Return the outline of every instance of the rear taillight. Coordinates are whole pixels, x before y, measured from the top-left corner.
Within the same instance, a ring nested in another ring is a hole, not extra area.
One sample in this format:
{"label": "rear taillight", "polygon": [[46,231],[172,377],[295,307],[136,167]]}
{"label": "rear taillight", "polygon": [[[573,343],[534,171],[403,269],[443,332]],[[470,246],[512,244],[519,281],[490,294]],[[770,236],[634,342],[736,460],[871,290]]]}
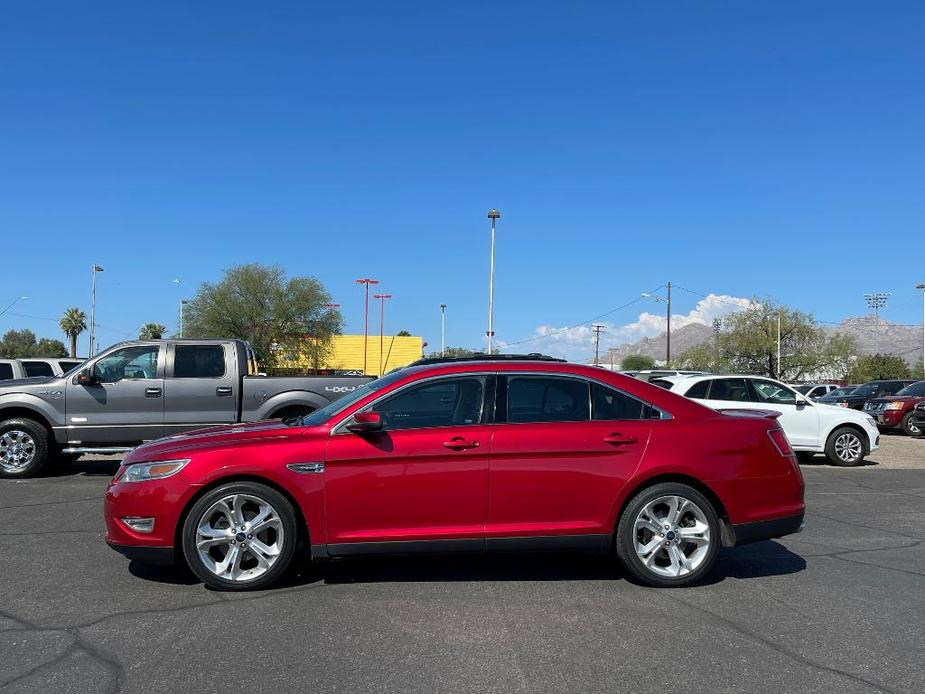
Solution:
{"label": "rear taillight", "polygon": [[782,429],[778,428],[768,430],[768,435],[772,443],[781,456],[789,458],[793,456],[793,451],[785,434]]}

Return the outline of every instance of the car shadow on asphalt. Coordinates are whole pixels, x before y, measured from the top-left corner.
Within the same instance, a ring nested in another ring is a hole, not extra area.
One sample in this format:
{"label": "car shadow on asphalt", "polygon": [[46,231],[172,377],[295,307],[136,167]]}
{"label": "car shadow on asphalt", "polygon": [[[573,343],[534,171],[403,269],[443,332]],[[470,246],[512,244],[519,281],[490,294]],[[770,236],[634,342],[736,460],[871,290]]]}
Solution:
{"label": "car shadow on asphalt", "polygon": [[[546,553],[508,553],[502,554],[480,553],[446,555],[353,557],[320,562],[307,562],[270,590],[316,583],[336,585],[359,583],[482,582],[525,582],[631,580],[614,558],[606,555],[550,552]],[[777,542],[766,541],[737,548],[722,550],[715,566],[700,585],[712,585],[728,579],[752,579],[798,573],[806,568],[806,561]],[[184,567],[148,566],[134,561],[129,564],[130,573],[144,580],[175,585],[193,585],[200,582]]]}
{"label": "car shadow on asphalt", "polygon": [[65,477],[81,475],[91,477],[113,477],[121,463],[121,458],[102,460],[98,459],[86,460],[79,459],[70,463],[61,463],[54,461],[43,470],[42,477]]}

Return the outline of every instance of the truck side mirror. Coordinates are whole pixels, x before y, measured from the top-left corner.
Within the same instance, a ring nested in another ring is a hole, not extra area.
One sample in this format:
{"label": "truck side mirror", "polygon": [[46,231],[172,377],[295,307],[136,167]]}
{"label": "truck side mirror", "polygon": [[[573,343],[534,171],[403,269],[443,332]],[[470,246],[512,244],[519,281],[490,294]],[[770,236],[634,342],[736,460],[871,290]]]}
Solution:
{"label": "truck side mirror", "polygon": [[101,383],[101,378],[93,373],[92,368],[86,368],[77,373],[77,383],[84,386],[95,385]]}

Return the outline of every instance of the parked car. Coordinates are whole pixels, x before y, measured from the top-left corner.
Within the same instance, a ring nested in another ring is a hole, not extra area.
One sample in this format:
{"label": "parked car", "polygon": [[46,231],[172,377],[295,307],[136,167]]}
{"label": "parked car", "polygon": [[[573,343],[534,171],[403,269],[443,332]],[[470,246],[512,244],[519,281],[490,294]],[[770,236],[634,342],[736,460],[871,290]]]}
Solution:
{"label": "parked car", "polygon": [[920,402],[916,405],[911,422],[914,426],[919,431],[919,435],[925,435],[925,402]]}
{"label": "parked car", "polygon": [[813,400],[823,397],[838,389],[837,384],[789,384],[792,389],[810,399]]}
{"label": "parked car", "polygon": [[0,359],[0,381],[26,378],[56,376],[61,375],[83,362],[83,359],[54,358],[44,357],[35,357],[33,358],[11,359]]}
{"label": "parked car", "polygon": [[914,420],[916,406],[925,400],[925,379],[912,384],[897,392],[896,396],[887,396],[868,400],[864,406],[864,412],[875,419],[879,428],[883,430],[900,429],[908,435],[920,435],[922,431]]}
{"label": "parked car", "polygon": [[825,397],[830,398],[834,398],[838,396],[845,395],[849,394],[859,387],[858,383],[849,385],[837,388],[829,392]]}
{"label": "parked car", "polygon": [[299,550],[316,559],[360,554],[564,548],[616,553],[633,578],[653,586],[684,586],[703,579],[722,547],[781,536],[801,530],[804,514],[803,479],[775,413],[726,415],[636,379],[582,364],[483,359],[405,368],[366,385],[297,422],[218,427],[141,445],[128,455],[106,491],[104,506],[108,543],[126,556],[143,561],[182,561],[210,587],[232,590],[265,587],[281,577]]}
{"label": "parked car", "polygon": [[671,376],[700,375],[706,373],[701,371],[683,370],[658,369],[636,371],[634,374],[635,378],[649,382],[659,379]]}
{"label": "parked car", "polygon": [[672,391],[703,402],[716,409],[768,409],[780,414],[779,423],[799,458],[808,459],[817,453],[824,453],[833,464],[844,466],[858,466],[867,455],[879,446],[879,432],[873,418],[863,413],[810,401],[784,384],[771,379],[749,375],[714,376],[669,378]]}
{"label": "parked car", "polygon": [[278,377],[254,376],[258,372],[251,348],[241,340],[160,340],[125,342],[112,347],[63,376],[4,381],[0,386],[0,477],[29,477],[39,472],[51,457],[93,452],[104,453],[124,452],[141,442],[211,425],[303,416],[372,379],[348,376]]}
{"label": "parked car", "polygon": [[873,380],[856,387],[851,393],[840,395],[831,395],[818,399],[820,403],[858,410],[862,410],[865,403],[872,398],[887,396],[896,394],[903,388],[915,382],[914,380],[891,379],[893,380]]}

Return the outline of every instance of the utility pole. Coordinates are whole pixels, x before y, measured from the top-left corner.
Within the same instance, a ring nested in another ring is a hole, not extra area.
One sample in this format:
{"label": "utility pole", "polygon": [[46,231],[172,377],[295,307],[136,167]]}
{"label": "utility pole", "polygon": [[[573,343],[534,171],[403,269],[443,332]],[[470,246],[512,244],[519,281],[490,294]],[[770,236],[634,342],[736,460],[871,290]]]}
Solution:
{"label": "utility pole", "polygon": [[380,347],[379,362],[380,362],[378,375],[382,377],[384,369],[383,361],[384,345],[384,301],[393,297],[389,294],[375,294],[373,298],[380,300]]}
{"label": "utility pole", "polygon": [[875,340],[875,354],[879,354],[879,313],[880,309],[886,306],[888,297],[892,294],[888,292],[879,292],[875,293],[865,293],[864,297],[867,302],[868,307],[874,310],[875,314],[875,328],[874,332]]}
{"label": "utility pole", "polygon": [[670,367],[671,347],[671,315],[672,311],[671,306],[671,291],[672,285],[669,280],[667,283],[667,314],[666,337],[666,367]]}
{"label": "utility pole", "polygon": [[491,208],[488,212],[487,216],[490,220],[491,224],[490,266],[489,281],[489,301],[488,324],[487,336],[488,338],[487,353],[492,355],[494,333],[493,324],[493,307],[494,291],[493,282],[494,274],[495,242],[496,220],[500,218],[500,211],[495,208]]}
{"label": "utility pole", "polygon": [[594,334],[595,354],[594,361],[594,365],[597,366],[599,365],[599,347],[600,337],[601,333],[606,332],[605,326],[598,324],[592,324],[592,330]]}
{"label": "utility pole", "polygon": [[370,284],[379,284],[378,280],[367,278],[356,279],[356,283],[365,285],[364,321],[364,363],[363,372],[365,376],[367,371],[368,353],[368,319],[369,297],[369,288]]}
{"label": "utility pole", "polygon": [[88,357],[94,356],[95,352],[95,315],[96,293],[96,274],[103,271],[102,267],[94,263],[92,270],[92,288],[91,311],[91,315],[89,335],[89,348]]}
{"label": "utility pole", "polygon": [[440,304],[441,314],[441,357],[445,357],[445,316],[446,304]]}

